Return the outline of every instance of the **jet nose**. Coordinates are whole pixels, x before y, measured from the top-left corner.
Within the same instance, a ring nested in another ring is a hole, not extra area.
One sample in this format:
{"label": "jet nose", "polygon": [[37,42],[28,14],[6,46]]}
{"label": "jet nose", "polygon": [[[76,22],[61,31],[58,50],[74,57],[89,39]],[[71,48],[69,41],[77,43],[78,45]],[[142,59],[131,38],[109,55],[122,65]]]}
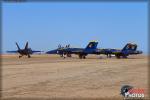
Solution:
{"label": "jet nose", "polygon": [[46,52],[46,54],[56,54],[57,52],[57,50],[53,50]]}
{"label": "jet nose", "polygon": [[49,54],[49,50],[48,52],[45,53],[48,54]]}

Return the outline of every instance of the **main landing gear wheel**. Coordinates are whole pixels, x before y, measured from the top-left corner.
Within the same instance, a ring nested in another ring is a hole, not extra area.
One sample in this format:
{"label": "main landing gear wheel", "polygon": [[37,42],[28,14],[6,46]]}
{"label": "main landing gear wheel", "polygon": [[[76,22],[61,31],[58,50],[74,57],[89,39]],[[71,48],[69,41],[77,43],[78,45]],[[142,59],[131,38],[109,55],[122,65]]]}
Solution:
{"label": "main landing gear wheel", "polygon": [[29,56],[28,54],[28,58],[31,58],[30,54]]}
{"label": "main landing gear wheel", "polygon": [[111,58],[111,54],[107,54],[107,58]]}
{"label": "main landing gear wheel", "polygon": [[120,55],[116,55],[115,54],[116,58],[120,59]]}
{"label": "main landing gear wheel", "polygon": [[86,56],[84,55],[79,55],[79,58],[82,59],[86,59]]}
{"label": "main landing gear wheel", "polygon": [[86,56],[82,56],[83,59],[86,59]]}
{"label": "main landing gear wheel", "polygon": [[67,57],[72,57],[71,54],[67,54]]}
{"label": "main landing gear wheel", "polygon": [[127,56],[123,56],[124,59],[127,59]]}
{"label": "main landing gear wheel", "polygon": [[82,55],[79,55],[79,58],[82,59]]}
{"label": "main landing gear wheel", "polygon": [[19,58],[23,57],[21,56],[20,54]]}

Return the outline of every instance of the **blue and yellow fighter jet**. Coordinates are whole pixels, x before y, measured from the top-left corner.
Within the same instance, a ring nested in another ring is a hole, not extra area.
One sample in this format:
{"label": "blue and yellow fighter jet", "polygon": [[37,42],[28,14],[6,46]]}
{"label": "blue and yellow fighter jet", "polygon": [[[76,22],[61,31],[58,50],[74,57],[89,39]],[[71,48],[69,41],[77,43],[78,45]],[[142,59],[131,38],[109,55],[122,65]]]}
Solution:
{"label": "blue and yellow fighter jet", "polygon": [[88,54],[97,54],[98,53],[97,50],[99,51],[97,48],[98,42],[92,41],[90,42],[89,43],[86,47],[87,48],[70,48],[70,45],[66,45],[66,47],[62,47],[59,45],[57,49],[46,52],[46,54],[56,54],[60,55],[60,56],[65,58],[65,56],[70,57],[71,57],[71,54],[77,54],[81,60],[82,58],[85,59]]}
{"label": "blue and yellow fighter jet", "polygon": [[89,42],[89,43],[86,48],[70,48],[70,45],[66,45],[66,47],[62,47],[59,45],[57,49],[46,52],[46,54],[56,54],[60,55],[60,56],[65,58],[65,56],[70,57],[71,57],[71,54],[77,54],[81,60],[82,58],[85,59],[88,54],[94,54],[98,55],[102,54],[107,55],[108,58],[111,58],[111,55],[115,55],[117,59],[118,58],[127,58],[127,56],[135,54],[142,54],[142,51],[136,50],[137,49],[137,45],[136,44],[128,43],[127,43],[123,49],[99,49],[97,48],[98,42],[93,41]]}
{"label": "blue and yellow fighter jet", "polygon": [[138,54],[142,54],[142,51],[138,50],[137,49],[137,44],[129,43],[127,43],[123,49],[104,49],[100,50],[101,52],[101,54],[103,54],[107,55],[108,58],[111,58],[111,55],[115,55],[117,59],[118,58],[122,58],[120,57],[125,58],[127,58],[127,56],[132,55]]}
{"label": "blue and yellow fighter jet", "polygon": [[28,58],[32,57],[30,55],[37,52],[43,52],[41,51],[37,51],[33,50],[30,48],[28,48],[28,43],[27,41],[24,49],[20,49],[20,48],[17,42],[16,41],[16,45],[18,49],[19,50],[13,51],[7,51],[7,53],[19,53],[20,54],[19,57],[20,58],[25,55],[29,57]]}

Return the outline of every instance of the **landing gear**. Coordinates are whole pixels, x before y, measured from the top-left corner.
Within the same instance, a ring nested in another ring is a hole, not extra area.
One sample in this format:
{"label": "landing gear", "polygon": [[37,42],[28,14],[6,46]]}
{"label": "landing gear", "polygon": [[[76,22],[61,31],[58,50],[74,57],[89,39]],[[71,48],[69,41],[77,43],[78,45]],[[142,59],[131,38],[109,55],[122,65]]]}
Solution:
{"label": "landing gear", "polygon": [[60,54],[60,57],[66,58],[67,57],[72,57],[71,54],[63,53],[64,54]]}
{"label": "landing gear", "polygon": [[120,59],[121,57],[125,59],[127,58],[127,55],[122,55],[116,54],[116,56],[115,54],[116,58]]}
{"label": "landing gear", "polygon": [[79,55],[79,58],[82,59],[82,55]]}
{"label": "landing gear", "polygon": [[111,58],[111,54],[107,54],[107,58]]}
{"label": "landing gear", "polygon": [[59,57],[61,57],[65,58],[65,54],[63,53],[59,55],[61,56]]}
{"label": "landing gear", "polygon": [[128,57],[124,55],[123,58],[127,59],[126,58]]}
{"label": "landing gear", "polygon": [[23,55],[19,55],[19,58],[23,57],[21,56]]}
{"label": "landing gear", "polygon": [[82,59],[86,59],[86,55],[79,54],[79,58]]}
{"label": "landing gear", "polygon": [[116,54],[116,56],[115,54],[116,58],[120,59],[120,55]]}
{"label": "landing gear", "polygon": [[60,57],[63,57],[63,54],[60,54]]}
{"label": "landing gear", "polygon": [[28,58],[32,58],[31,57],[28,53]]}
{"label": "landing gear", "polygon": [[111,54],[109,54],[109,58],[111,58]]}
{"label": "landing gear", "polygon": [[71,54],[67,54],[67,57],[72,57]]}
{"label": "landing gear", "polygon": [[30,54],[25,54],[23,55],[19,55],[19,59],[20,58],[23,56],[28,56],[28,58],[31,58]]}
{"label": "landing gear", "polygon": [[63,58],[65,59],[66,58],[66,54],[63,54]]}
{"label": "landing gear", "polygon": [[62,53],[61,55],[60,53],[60,57],[63,57],[65,60],[66,56],[66,53]]}
{"label": "landing gear", "polygon": [[85,58],[86,60],[86,56],[82,56],[84,60]]}

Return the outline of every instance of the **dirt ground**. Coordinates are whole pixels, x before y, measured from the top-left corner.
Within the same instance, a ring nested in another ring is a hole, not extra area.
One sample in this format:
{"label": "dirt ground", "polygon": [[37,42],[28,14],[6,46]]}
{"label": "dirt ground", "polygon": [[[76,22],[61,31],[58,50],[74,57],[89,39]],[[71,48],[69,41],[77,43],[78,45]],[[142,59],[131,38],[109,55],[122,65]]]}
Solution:
{"label": "dirt ground", "polygon": [[17,55],[2,55],[2,97],[5,98],[44,98],[92,98],[117,98],[121,99],[124,97],[120,93],[121,86],[126,85],[130,85],[136,88],[141,88],[145,90],[145,95],[147,98],[148,80],[148,57],[141,55],[131,56],[127,59],[106,58],[105,56],[96,56],[92,55],[87,57],[87,59],[80,59],[76,56],[69,58],[64,59],[59,57],[58,55],[32,55],[32,58],[23,57],[19,59]]}

